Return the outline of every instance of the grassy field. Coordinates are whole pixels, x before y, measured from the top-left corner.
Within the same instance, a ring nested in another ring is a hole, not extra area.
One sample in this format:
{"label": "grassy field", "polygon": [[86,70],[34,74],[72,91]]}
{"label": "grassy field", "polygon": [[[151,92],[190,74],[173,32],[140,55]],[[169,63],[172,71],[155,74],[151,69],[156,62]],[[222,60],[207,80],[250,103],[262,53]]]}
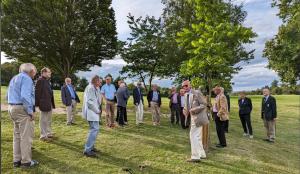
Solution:
{"label": "grassy field", "polygon": [[[88,128],[87,123],[78,116],[76,118],[77,125],[70,127],[65,126],[66,116],[57,114],[53,116],[52,128],[57,135],[53,142],[47,143],[39,141],[39,133],[38,118],[35,122],[35,134],[33,154],[33,158],[41,162],[38,167],[31,169],[12,169],[12,144],[13,126],[7,112],[2,112],[1,127],[1,158],[2,164],[1,169],[2,173],[34,173],[38,174],[55,173],[70,173],[87,174],[98,173],[102,174],[111,173],[126,173],[121,169],[128,168],[132,169],[133,173],[145,173],[162,174],[171,173],[188,174],[211,173],[238,173],[240,174],[257,173],[261,174],[266,173],[274,174],[299,173],[300,155],[300,133],[299,96],[291,95],[284,95],[282,96],[276,96],[278,108],[277,135],[276,143],[272,144],[262,141],[265,136],[265,132],[260,115],[260,108],[261,96],[251,96],[253,101],[254,109],[252,116],[252,120],[254,132],[254,139],[250,140],[242,136],[242,127],[237,114],[237,97],[231,97],[232,107],[229,134],[226,135],[228,143],[228,147],[223,149],[217,149],[213,147],[217,140],[215,126],[211,122],[211,137],[212,145],[207,159],[198,164],[191,164],[184,162],[190,155],[189,135],[188,130],[182,130],[179,126],[170,126],[168,115],[168,100],[163,98],[163,112],[162,125],[157,127],[151,126],[151,116],[148,111],[145,115],[146,124],[142,126],[135,126],[135,117],[131,98],[129,104],[129,124],[126,128],[108,129],[102,126],[95,147],[101,150],[97,159],[86,158],[82,154]],[[59,91],[55,91],[56,102],[58,107],[62,107],[60,99]],[[3,104],[6,89],[2,87],[1,96],[1,101]],[[139,169],[139,165],[147,166],[142,170]]]}

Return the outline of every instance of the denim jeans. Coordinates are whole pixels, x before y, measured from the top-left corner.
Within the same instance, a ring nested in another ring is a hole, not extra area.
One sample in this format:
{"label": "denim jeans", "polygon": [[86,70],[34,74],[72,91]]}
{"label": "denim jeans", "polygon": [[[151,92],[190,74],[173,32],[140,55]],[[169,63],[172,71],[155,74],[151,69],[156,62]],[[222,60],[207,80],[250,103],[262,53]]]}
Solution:
{"label": "denim jeans", "polygon": [[88,152],[90,152],[94,147],[95,142],[98,134],[99,132],[100,127],[99,125],[99,121],[88,121],[90,129],[88,134],[87,141],[85,145],[85,150],[83,151]]}

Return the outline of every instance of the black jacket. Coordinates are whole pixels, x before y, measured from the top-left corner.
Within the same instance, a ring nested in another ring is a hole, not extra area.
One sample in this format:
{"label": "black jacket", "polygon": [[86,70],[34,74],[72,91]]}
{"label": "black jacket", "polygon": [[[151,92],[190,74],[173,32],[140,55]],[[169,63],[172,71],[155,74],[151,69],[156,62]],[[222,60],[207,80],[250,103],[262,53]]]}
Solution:
{"label": "black jacket", "polygon": [[[153,90],[149,91],[149,92],[147,96],[148,105],[150,108],[150,102],[152,101],[153,95]],[[161,91],[157,90],[158,94],[158,101],[157,101],[160,108],[161,104],[161,97],[160,92]]]}
{"label": "black jacket", "polygon": [[[177,93],[177,103],[180,107],[181,105],[181,97],[179,93]],[[172,99],[174,94],[170,94],[168,98],[170,99],[169,104],[170,109],[172,106]]]}
{"label": "black jacket", "polygon": [[134,104],[138,103],[139,104],[140,104],[140,100],[142,100],[143,105],[144,103],[142,90],[140,87],[140,94],[137,87],[136,86],[133,90],[133,96]]}
{"label": "black jacket", "polygon": [[264,120],[265,119],[269,121],[272,120],[277,117],[277,111],[276,100],[273,96],[269,96],[267,101],[266,102],[264,97],[262,100],[261,115],[261,116]]}
{"label": "black jacket", "polygon": [[54,109],[55,107],[53,91],[51,87],[50,81],[43,77],[42,77],[38,79],[35,88],[35,106],[39,107],[40,111],[47,112],[51,111],[53,107]]}
{"label": "black jacket", "polygon": [[[71,93],[70,92],[67,86],[68,85],[63,85],[61,88],[61,95],[62,103],[66,106],[70,106],[72,103]],[[74,88],[75,95],[75,99],[77,103],[80,103],[79,97],[78,96]]]}
{"label": "black jacket", "polygon": [[252,110],[252,102],[250,98],[245,97],[244,100],[244,102],[242,102],[242,99],[240,99],[238,100],[239,110],[239,115],[250,115],[250,114]]}

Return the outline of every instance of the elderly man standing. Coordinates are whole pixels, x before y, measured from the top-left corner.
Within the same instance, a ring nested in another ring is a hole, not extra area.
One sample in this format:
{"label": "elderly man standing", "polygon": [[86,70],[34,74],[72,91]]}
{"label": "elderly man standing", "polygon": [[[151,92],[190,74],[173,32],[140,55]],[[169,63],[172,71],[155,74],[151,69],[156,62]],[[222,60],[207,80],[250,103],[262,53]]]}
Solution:
{"label": "elderly man standing", "polygon": [[277,111],[276,100],[272,95],[271,97],[269,88],[264,88],[263,91],[263,95],[261,111],[261,118],[263,119],[265,128],[266,128],[267,134],[267,138],[263,140],[273,143],[275,142],[275,127],[277,116]]}
{"label": "elderly man standing", "polygon": [[41,76],[38,80],[36,85],[35,94],[35,103],[41,112],[40,123],[40,129],[41,133],[40,138],[43,141],[50,141],[53,136],[51,128],[52,109],[55,108],[54,97],[50,82],[51,75],[51,71],[50,69],[45,67],[41,71]]}
{"label": "elderly man standing", "polygon": [[96,157],[96,152],[98,151],[94,146],[100,127],[99,123],[101,110],[100,106],[102,101],[100,92],[99,88],[101,84],[100,77],[96,75],[92,78],[91,83],[85,89],[84,94],[84,98],[82,110],[82,117],[88,121],[90,130],[89,131],[86,144],[85,145],[84,151],[84,155],[88,157]]}
{"label": "elderly man standing", "polygon": [[174,116],[175,118],[176,116],[176,124],[179,124],[180,110],[181,99],[180,95],[176,92],[176,87],[172,87],[171,89],[171,93],[169,97],[170,101],[169,106],[171,110],[171,124],[174,124],[175,120]]}
{"label": "elderly man standing", "polygon": [[152,90],[150,91],[149,92],[147,96],[148,104],[149,107],[151,107],[152,116],[153,126],[160,125],[160,114],[161,98],[160,91],[158,90],[158,86],[155,84],[152,85]]}
{"label": "elderly man standing", "polygon": [[214,92],[216,95],[215,102],[213,108],[213,116],[215,121],[217,134],[219,140],[219,144],[216,145],[216,147],[221,148],[223,148],[227,146],[225,134],[225,128],[226,120],[230,119],[229,118],[228,106],[226,97],[223,92],[223,88],[217,86],[214,88]]}
{"label": "elderly man standing", "polygon": [[129,97],[129,92],[128,94],[126,86],[124,82],[121,82],[118,89],[116,94],[117,100],[117,108],[118,116],[118,120],[117,120],[119,125],[123,127],[125,124],[125,116],[127,101]]}
{"label": "elderly man standing", "polygon": [[36,74],[36,68],[33,64],[29,63],[25,63],[20,66],[20,73],[12,78],[9,84],[7,96],[9,106],[8,111],[12,120],[14,125],[13,144],[13,163],[14,167],[30,167],[34,166],[38,164],[38,162],[32,159],[32,151],[31,151],[34,134],[34,118],[35,120],[34,111],[35,100],[34,93],[34,88],[33,79]]}
{"label": "elderly man standing", "polygon": [[202,158],[206,158],[206,154],[204,148],[203,149],[202,136],[202,128],[203,126],[208,124],[209,122],[207,115],[207,104],[205,99],[201,92],[197,90],[192,89],[189,81],[184,81],[181,86],[186,90],[185,99],[185,103],[184,107],[183,112],[186,117],[191,116],[190,140],[191,144],[191,159],[187,160],[189,162],[200,162]]}
{"label": "elderly man standing", "polygon": [[67,125],[74,125],[74,117],[76,113],[76,107],[77,103],[81,103],[80,102],[79,98],[72,84],[72,82],[70,78],[66,78],[65,80],[65,84],[63,85],[61,89],[61,93],[62,103],[66,106],[67,116]]}
{"label": "elderly man standing", "polygon": [[101,91],[102,97],[104,98],[106,105],[106,125],[111,128],[115,127],[114,123],[114,119],[115,103],[114,97],[115,97],[116,90],[115,86],[111,83],[112,79],[112,77],[108,75],[105,78],[106,84],[102,86]]}
{"label": "elderly man standing", "polygon": [[133,101],[135,106],[136,112],[136,124],[142,124],[144,120],[143,115],[143,103],[144,105],[143,95],[141,87],[141,82],[138,82],[136,87],[133,90]]}

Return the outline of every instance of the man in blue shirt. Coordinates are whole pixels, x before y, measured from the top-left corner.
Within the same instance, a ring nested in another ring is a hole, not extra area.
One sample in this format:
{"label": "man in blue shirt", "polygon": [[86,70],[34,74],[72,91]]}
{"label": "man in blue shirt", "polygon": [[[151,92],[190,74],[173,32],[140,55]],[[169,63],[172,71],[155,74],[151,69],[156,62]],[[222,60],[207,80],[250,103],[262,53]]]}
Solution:
{"label": "man in blue shirt", "polygon": [[38,164],[38,162],[32,159],[32,154],[31,150],[34,133],[34,111],[35,99],[33,79],[36,74],[36,69],[34,65],[30,63],[25,63],[20,66],[20,73],[12,78],[9,84],[7,96],[8,101],[9,105],[8,111],[12,120],[14,125],[13,144],[13,163],[14,167],[30,167],[34,166]]}
{"label": "man in blue shirt", "polygon": [[114,85],[111,83],[112,79],[113,78],[109,75],[108,74],[105,78],[105,80],[106,84],[101,87],[101,93],[103,98],[104,98],[106,105],[106,125],[111,128],[115,127],[114,122],[114,116],[115,106],[115,102],[114,98],[116,93],[116,89]]}
{"label": "man in blue shirt", "polygon": [[70,78],[66,78],[65,80],[65,84],[62,86],[61,91],[61,96],[63,104],[66,106],[67,116],[67,125],[74,125],[74,117],[76,114],[76,107],[77,103],[81,103],[80,102],[79,98],[72,84],[72,80]]}
{"label": "man in blue shirt", "polygon": [[160,91],[158,90],[158,86],[155,84],[152,85],[152,90],[150,91],[149,92],[147,96],[148,104],[149,107],[151,107],[152,116],[153,126],[160,125],[160,114],[161,98]]}

